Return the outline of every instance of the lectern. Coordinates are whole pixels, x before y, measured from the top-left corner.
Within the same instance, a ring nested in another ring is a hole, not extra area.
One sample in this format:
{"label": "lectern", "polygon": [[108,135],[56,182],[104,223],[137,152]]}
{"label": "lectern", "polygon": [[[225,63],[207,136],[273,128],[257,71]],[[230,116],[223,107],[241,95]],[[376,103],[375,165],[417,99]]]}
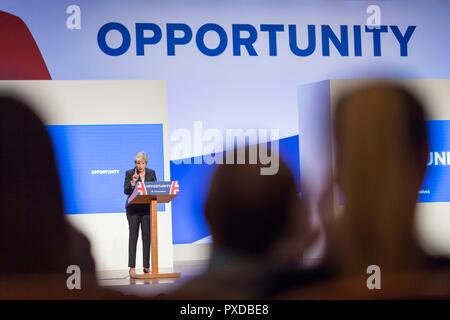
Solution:
{"label": "lectern", "polygon": [[128,200],[128,204],[150,204],[150,210],[149,212],[150,216],[151,246],[151,273],[137,274],[131,278],[140,279],[151,279],[172,278],[176,278],[180,277],[180,273],[159,273],[158,258],[158,235],[157,212],[157,203],[169,203],[176,195],[179,189],[177,181],[171,181],[169,182],[146,182],[144,186],[140,181],[136,186],[134,191]]}

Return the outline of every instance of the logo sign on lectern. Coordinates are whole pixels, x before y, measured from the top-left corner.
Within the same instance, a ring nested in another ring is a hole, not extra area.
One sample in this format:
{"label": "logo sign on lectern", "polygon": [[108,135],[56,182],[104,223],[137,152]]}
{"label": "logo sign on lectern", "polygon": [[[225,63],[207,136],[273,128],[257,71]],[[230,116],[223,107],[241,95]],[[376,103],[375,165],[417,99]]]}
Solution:
{"label": "logo sign on lectern", "polygon": [[136,196],[141,195],[176,195],[179,191],[179,185],[178,181],[173,181],[151,182],[147,182],[143,183],[140,181],[138,181],[135,188],[129,198],[127,203],[130,203]]}
{"label": "logo sign on lectern", "polygon": [[145,187],[147,194],[161,195],[163,194],[172,195],[176,195],[179,191],[179,186],[178,181],[165,181],[163,182],[145,182]]}

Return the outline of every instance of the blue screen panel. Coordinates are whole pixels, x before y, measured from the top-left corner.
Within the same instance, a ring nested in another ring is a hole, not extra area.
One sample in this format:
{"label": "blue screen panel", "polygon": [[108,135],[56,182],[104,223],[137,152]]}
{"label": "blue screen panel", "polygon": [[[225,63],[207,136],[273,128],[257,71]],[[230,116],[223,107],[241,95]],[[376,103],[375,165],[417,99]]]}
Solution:
{"label": "blue screen panel", "polygon": [[[106,213],[125,212],[126,196],[123,191],[125,171],[134,167],[134,157],[138,151],[145,151],[149,156],[148,167],[154,169],[158,180],[162,181],[164,177],[163,134],[163,124],[140,124],[136,125],[52,125],[47,127],[53,142],[63,191],[65,211],[66,214]],[[158,205],[158,210],[164,210],[164,204]]]}
{"label": "blue screen panel", "polygon": [[429,142],[430,152],[428,156],[428,163],[426,176],[419,194],[419,202],[450,202],[450,120],[433,120],[427,121],[427,125],[429,134]]}

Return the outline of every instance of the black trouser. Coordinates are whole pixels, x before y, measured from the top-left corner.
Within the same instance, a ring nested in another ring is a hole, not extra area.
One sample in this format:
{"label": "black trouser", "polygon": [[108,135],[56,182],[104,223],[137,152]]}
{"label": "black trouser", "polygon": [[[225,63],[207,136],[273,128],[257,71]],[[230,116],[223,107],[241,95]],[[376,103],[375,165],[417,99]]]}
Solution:
{"label": "black trouser", "polygon": [[137,242],[139,234],[139,225],[141,226],[143,249],[143,268],[149,268],[150,248],[150,217],[148,213],[146,214],[127,214],[127,218],[129,226],[129,260],[128,265],[131,269],[135,267],[136,259],[136,252]]}

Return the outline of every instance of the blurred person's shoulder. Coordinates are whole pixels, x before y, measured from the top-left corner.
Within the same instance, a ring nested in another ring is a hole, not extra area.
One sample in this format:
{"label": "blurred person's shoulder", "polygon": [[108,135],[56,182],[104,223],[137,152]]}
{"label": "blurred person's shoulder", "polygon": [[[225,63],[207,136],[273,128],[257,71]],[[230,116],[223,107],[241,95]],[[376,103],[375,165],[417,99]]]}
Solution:
{"label": "blurred person's shoulder", "polygon": [[91,253],[91,246],[90,242],[86,236],[75,228],[70,226],[68,235],[69,241],[69,262],[75,265],[79,266],[82,271],[94,273],[96,268],[94,260]]}

